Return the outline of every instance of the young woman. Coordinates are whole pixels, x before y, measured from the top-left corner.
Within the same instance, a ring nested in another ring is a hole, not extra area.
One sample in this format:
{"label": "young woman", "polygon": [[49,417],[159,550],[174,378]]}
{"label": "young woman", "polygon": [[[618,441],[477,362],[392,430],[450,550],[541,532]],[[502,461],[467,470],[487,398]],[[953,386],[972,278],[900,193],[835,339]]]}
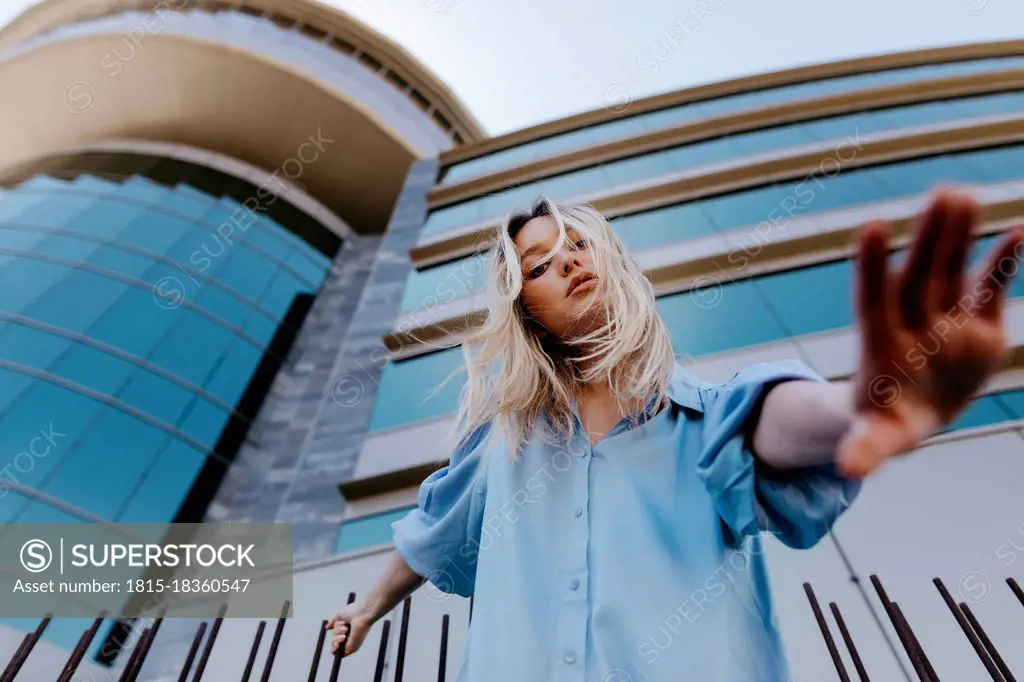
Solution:
{"label": "young woman", "polygon": [[[979,208],[965,193],[945,191],[935,194],[899,272],[887,267],[887,225],[873,222],[861,232],[856,299],[861,342],[858,370],[849,381],[826,381],[799,360],[750,365],[721,385],[706,384],[677,366],[667,330],[657,314],[653,289],[600,214],[588,207],[560,207],[545,201],[503,222],[490,260],[487,321],[465,344],[467,380],[459,411],[457,439],[448,465],[429,476],[419,490],[418,507],[393,525],[396,550],[374,589],[330,619],[334,650],[357,651],[371,626],[426,580],[442,591],[476,598],[459,680],[474,682],[783,681],[789,678],[767,584],[761,531],[771,532],[790,547],[809,548],[819,540],[854,499],[861,479],[890,457],[906,452],[955,417],[1004,356],[1003,289],[1016,267],[1020,232],[1008,234],[976,275],[963,272]],[[918,343],[929,350],[941,342],[922,364]]]}

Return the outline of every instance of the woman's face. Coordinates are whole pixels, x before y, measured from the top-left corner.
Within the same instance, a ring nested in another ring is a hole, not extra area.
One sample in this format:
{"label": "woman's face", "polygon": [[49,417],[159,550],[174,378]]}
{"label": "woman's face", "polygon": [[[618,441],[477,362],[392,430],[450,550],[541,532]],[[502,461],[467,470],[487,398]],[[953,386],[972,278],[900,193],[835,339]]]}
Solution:
{"label": "woman's face", "polygon": [[522,300],[529,314],[549,332],[561,340],[571,340],[599,328],[601,324],[601,306],[597,305],[598,280],[594,270],[590,248],[586,241],[572,228],[566,227],[566,238],[550,261],[543,258],[554,249],[559,239],[558,225],[551,216],[543,216],[528,221],[515,237],[514,242],[520,257],[523,279]]}

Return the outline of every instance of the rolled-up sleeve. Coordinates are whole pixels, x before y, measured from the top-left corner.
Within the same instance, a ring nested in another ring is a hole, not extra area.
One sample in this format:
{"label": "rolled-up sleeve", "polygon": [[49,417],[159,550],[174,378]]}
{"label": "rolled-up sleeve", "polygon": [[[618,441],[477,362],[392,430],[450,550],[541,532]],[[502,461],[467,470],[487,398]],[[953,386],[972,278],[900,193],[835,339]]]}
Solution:
{"label": "rolled-up sleeve", "polygon": [[473,593],[486,489],[485,467],[481,466],[482,454],[489,430],[488,424],[472,433],[450,456],[448,465],[434,472],[424,480],[418,491],[417,506],[404,517],[392,524],[395,547],[413,571],[428,580],[443,592],[468,596]]}
{"label": "rolled-up sleeve", "polygon": [[726,383],[700,388],[705,408],[702,451],[698,463],[698,472],[713,500],[721,519],[736,540],[761,531],[770,531],[788,546],[800,549],[809,548],[819,541],[851,503],[859,491],[861,483],[841,477],[832,464],[782,471],[774,471],[756,461],[750,446],[752,427],[764,396],[769,388],[783,381],[800,380],[824,382],[823,378],[803,362],[788,360],[747,366]]}

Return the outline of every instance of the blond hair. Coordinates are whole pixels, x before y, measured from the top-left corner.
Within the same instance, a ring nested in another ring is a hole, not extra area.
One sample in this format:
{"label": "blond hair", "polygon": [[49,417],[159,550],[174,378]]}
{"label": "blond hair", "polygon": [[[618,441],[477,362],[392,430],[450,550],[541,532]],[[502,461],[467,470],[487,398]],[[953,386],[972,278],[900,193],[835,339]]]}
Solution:
{"label": "blond hair", "polygon": [[[511,457],[518,457],[519,448],[538,433],[550,443],[573,435],[576,428],[574,400],[581,386],[596,381],[607,381],[623,415],[637,415],[655,395],[666,405],[665,391],[675,360],[669,335],[656,309],[652,286],[612,230],[606,219],[589,205],[561,206],[542,198],[528,212],[509,215],[498,229],[496,243],[486,256],[489,266],[486,290],[487,320],[462,342],[467,377],[452,435],[455,444],[464,443],[476,430],[487,427],[504,442]],[[528,221],[548,215],[558,224],[559,240],[541,262],[551,259],[568,237],[565,230],[571,229],[588,243],[598,284],[598,294],[582,313],[600,315],[597,328],[569,341],[544,336],[521,302],[523,275],[514,237]]]}

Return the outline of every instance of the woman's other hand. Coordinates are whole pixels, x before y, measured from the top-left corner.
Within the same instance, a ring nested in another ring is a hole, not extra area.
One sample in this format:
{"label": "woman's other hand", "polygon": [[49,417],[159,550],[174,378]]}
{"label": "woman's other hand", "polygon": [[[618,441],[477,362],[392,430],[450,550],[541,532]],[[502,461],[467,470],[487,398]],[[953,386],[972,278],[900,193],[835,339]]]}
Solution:
{"label": "woman's other hand", "polygon": [[374,623],[363,605],[359,603],[353,603],[346,606],[328,621],[326,629],[332,631],[332,638],[331,653],[335,653],[343,644],[345,656],[356,652],[361,646]]}
{"label": "woman's other hand", "polygon": [[950,421],[968,404],[977,390],[1005,357],[1007,345],[1003,314],[1005,287],[1021,266],[1022,232],[1016,229],[1003,237],[975,273],[965,273],[973,232],[980,222],[980,210],[975,200],[963,192],[946,190],[938,192],[923,215],[903,268],[891,272],[887,264],[888,225],[883,222],[868,223],[861,236],[857,289],[857,311],[861,336],[860,363],[854,379],[854,420],[839,446],[836,463],[845,475],[860,478],[871,472],[890,457],[909,450]]}

